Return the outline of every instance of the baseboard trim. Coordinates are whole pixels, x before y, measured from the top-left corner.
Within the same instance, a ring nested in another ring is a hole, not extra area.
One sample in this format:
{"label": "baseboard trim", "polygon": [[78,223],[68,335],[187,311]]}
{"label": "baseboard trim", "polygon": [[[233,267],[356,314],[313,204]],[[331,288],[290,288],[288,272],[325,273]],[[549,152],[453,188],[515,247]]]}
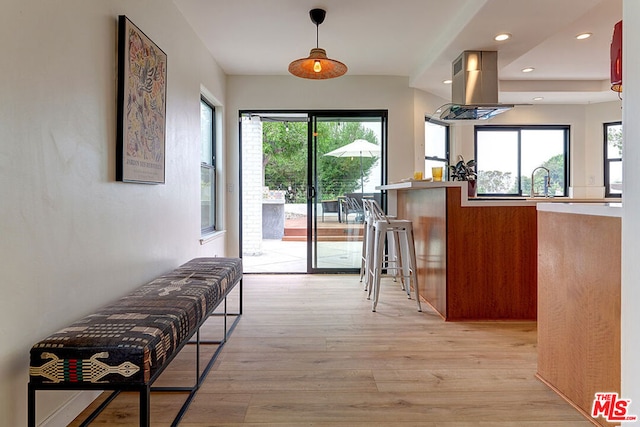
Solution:
{"label": "baseboard trim", "polygon": [[603,426],[587,412],[580,407],[572,400],[552,384],[544,378],[538,373],[536,373],[535,377],[548,387],[555,393],[559,396],[575,409],[588,421],[589,421],[596,426],[601,427]]}
{"label": "baseboard trim", "polygon": [[74,395],[49,416],[39,424],[39,427],[64,427],[68,425],[98,397],[102,394],[102,391],[80,391]]}

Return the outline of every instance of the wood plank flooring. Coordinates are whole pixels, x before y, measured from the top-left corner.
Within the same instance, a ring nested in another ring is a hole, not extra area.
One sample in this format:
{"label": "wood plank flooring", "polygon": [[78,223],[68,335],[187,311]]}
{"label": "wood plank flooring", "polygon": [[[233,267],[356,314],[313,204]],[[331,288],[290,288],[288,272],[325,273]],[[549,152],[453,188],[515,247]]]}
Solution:
{"label": "wood plank flooring", "polygon": [[[534,377],[536,370],[536,324],[530,322],[446,323],[424,303],[422,314],[393,281],[385,278],[377,313],[373,313],[356,275],[244,275],[245,313],[180,425],[187,427],[223,426],[342,426],[508,427],[587,427],[593,424]],[[137,426],[137,394],[122,393],[92,425]],[[168,426],[182,404],[184,393],[152,393],[152,426]],[[189,345],[156,384],[185,385],[192,382],[194,351]],[[213,319],[207,332],[214,338],[217,319]]]}

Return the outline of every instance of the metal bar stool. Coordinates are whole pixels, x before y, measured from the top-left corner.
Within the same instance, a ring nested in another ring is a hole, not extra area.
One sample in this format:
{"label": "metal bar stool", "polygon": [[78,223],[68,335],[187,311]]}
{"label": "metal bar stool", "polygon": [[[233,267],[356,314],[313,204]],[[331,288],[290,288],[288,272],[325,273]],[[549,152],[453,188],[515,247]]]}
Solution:
{"label": "metal bar stool", "polygon": [[[360,272],[360,282],[364,282],[364,290],[369,292],[368,299],[371,295],[371,287],[368,285],[372,282],[369,266],[373,264],[374,248],[374,220],[384,214],[377,202],[373,199],[363,199],[364,218],[363,239]],[[397,249],[399,245],[398,235],[390,232],[388,237],[391,237],[394,244],[389,246],[389,253],[385,258],[385,266],[389,263],[401,263]],[[397,281],[398,269],[392,269],[394,281]],[[386,216],[390,219],[395,219],[395,216]],[[402,282],[402,289],[405,290],[404,282]],[[407,293],[410,298],[410,290]]]}
{"label": "metal bar stool", "polygon": [[363,289],[367,290],[368,279],[367,268],[367,262],[369,258],[370,252],[369,247],[369,243],[371,240],[370,234],[372,229],[373,223],[373,218],[371,212],[371,208],[368,200],[363,200],[364,217],[363,230],[363,235],[361,259],[360,274],[360,282],[363,282],[364,278],[365,288]]}
{"label": "metal bar stool", "polygon": [[[370,205],[373,218],[373,231],[370,235],[373,241],[373,262],[367,267],[369,276],[372,280],[369,284],[369,293],[373,287],[374,298],[371,311],[376,311],[380,290],[380,281],[383,269],[394,270],[401,273],[405,288],[410,298],[411,285],[413,286],[418,307],[418,311],[422,311],[421,306],[417,276],[417,266],[412,224],[411,220],[390,219],[377,205]],[[394,262],[385,262],[384,252],[385,240],[388,233],[392,233],[394,241],[397,241],[398,260],[391,260]]]}

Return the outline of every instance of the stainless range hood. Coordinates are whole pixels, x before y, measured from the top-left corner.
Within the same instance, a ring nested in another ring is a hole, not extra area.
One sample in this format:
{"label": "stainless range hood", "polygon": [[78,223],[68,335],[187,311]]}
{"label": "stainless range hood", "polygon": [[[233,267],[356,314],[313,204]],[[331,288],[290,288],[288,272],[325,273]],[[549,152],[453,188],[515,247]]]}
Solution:
{"label": "stainless range hood", "polygon": [[514,105],[498,103],[497,51],[465,51],[452,63],[452,103],[447,105],[439,117],[444,120],[481,120],[490,118],[514,107]]}

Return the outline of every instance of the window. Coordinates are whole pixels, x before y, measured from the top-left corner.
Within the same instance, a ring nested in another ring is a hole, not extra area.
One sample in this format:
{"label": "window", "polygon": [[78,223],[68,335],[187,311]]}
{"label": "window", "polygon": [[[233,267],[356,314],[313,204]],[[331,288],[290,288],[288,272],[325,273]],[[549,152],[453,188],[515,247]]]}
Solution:
{"label": "window", "polygon": [[[426,117],[425,126],[425,176],[430,176],[432,167],[442,167],[446,171],[449,158],[449,126],[445,124]],[[446,176],[442,178],[447,179]]]}
{"label": "window", "polygon": [[[569,126],[528,126],[524,127],[502,126],[475,126],[475,150],[478,178],[477,186],[479,195],[515,196],[532,195],[531,180],[532,174],[535,170],[534,185],[534,195],[566,196],[568,187],[568,166]],[[545,170],[538,167],[547,168],[550,180],[547,186]]]}
{"label": "window", "polygon": [[605,197],[621,197],[622,195],[622,130],[622,122],[604,123],[604,175]]}
{"label": "window", "polygon": [[215,137],[215,108],[203,98],[201,98],[201,139],[202,143],[201,156],[201,233],[205,234],[216,230],[216,191]]}

